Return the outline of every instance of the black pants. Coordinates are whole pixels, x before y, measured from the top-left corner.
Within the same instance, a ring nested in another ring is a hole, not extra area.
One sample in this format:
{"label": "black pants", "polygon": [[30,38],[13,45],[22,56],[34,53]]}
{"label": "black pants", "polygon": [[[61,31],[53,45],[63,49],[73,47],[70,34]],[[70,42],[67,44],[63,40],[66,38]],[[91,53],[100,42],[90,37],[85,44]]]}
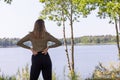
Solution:
{"label": "black pants", "polygon": [[48,53],[45,55],[40,52],[38,52],[38,54],[34,56],[33,54],[32,57],[32,64],[30,74],[30,80],[38,80],[40,73],[42,70],[42,75],[44,80],[52,80],[52,65],[50,57]]}

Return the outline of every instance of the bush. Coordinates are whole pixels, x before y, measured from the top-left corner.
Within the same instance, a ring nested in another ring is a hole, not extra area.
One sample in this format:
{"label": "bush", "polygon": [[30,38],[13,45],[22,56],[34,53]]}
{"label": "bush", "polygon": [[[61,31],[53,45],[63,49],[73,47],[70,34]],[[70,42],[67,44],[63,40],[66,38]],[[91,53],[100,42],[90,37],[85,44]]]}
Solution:
{"label": "bush", "polygon": [[99,65],[95,67],[95,69],[92,75],[92,78],[85,79],[88,80],[120,80],[120,63],[114,63],[116,62],[112,63],[107,66],[105,66],[101,63],[99,63]]}

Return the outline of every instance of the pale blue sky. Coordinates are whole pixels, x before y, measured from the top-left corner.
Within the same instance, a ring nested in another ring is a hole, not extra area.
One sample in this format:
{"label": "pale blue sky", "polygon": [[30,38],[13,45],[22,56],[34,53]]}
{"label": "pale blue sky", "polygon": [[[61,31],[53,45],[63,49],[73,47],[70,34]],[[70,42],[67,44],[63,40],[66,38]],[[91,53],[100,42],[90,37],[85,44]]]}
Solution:
{"label": "pale blue sky", "polygon": [[[24,36],[29,33],[29,32],[33,30],[34,23],[39,16],[42,9],[43,5],[39,3],[39,0],[13,0],[12,4],[11,5],[7,4],[2,1],[0,1],[0,38],[7,37],[11,38],[16,37],[20,38]],[[87,17],[89,18],[81,18],[81,21],[79,23],[75,23],[74,26],[74,36],[77,37],[89,35],[105,35],[110,34],[115,35],[115,30],[114,25],[109,24],[108,21],[109,20],[104,19],[104,20],[97,18],[93,11],[93,13],[92,14]],[[62,27],[58,27],[55,22],[45,20],[45,24],[48,32],[49,32],[57,38],[62,38],[63,36]],[[67,32],[66,30],[67,37],[70,37],[70,29],[68,24],[67,27]]]}

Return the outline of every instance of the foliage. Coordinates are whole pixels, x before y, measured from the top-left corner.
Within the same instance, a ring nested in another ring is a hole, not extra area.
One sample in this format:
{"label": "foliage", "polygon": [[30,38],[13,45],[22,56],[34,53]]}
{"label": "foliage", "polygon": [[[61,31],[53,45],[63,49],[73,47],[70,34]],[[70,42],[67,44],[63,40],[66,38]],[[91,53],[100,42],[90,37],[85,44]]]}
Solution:
{"label": "foliage", "polygon": [[[116,36],[108,35],[103,35],[99,36],[86,36],[78,37],[74,39],[76,45],[79,44],[111,44],[112,42],[112,44],[116,43]],[[70,38],[67,38],[67,44],[70,44]]]}
{"label": "foliage", "polygon": [[[42,18],[46,19],[46,18],[53,21],[57,21],[57,23],[60,27],[61,26],[61,22],[64,21],[70,20],[71,15],[70,17],[71,14],[70,10],[71,8],[71,4],[70,0],[41,0],[39,1],[45,4],[44,8],[41,12],[41,14],[40,18]],[[73,5],[73,10],[72,8],[74,15],[73,13],[74,17],[73,21],[76,20],[80,13],[76,11],[76,7],[75,9],[76,5],[73,4],[72,7]]]}
{"label": "foliage", "polygon": [[97,65],[93,73],[93,75],[91,79],[88,79],[86,80],[91,80],[92,79],[93,80],[99,80],[97,79],[102,80],[119,80],[120,78],[120,63],[119,62],[117,63],[113,62],[115,63],[112,63],[107,66],[105,66],[101,63],[99,63],[98,67]]}
{"label": "foliage", "polygon": [[120,11],[120,1],[118,0],[108,0],[110,1],[99,2],[98,5],[100,6],[99,9],[98,15],[99,14],[98,16],[105,18],[106,16],[110,17],[111,20],[117,19],[118,18],[120,14],[119,9]]}
{"label": "foliage", "polygon": [[[72,22],[76,21],[79,22],[80,15],[81,16],[86,17],[89,13],[90,15],[90,11],[95,9],[95,7],[93,6],[87,6],[89,3],[88,4],[89,0],[39,0],[40,2],[45,4],[44,8],[41,12],[40,18],[44,19],[48,19],[53,21],[57,21],[57,23],[60,27],[61,26],[61,22],[64,21],[71,21],[71,14],[73,18],[72,17]],[[72,14],[71,12],[72,9]]]}
{"label": "foliage", "polygon": [[[102,35],[100,36],[83,36],[74,38],[74,43],[77,44],[81,43],[82,44],[102,44],[111,43],[115,43],[116,41],[116,36],[108,35]],[[0,38],[0,47],[16,47],[17,45],[16,44],[19,40],[19,38]],[[67,44],[71,44],[71,39],[69,38],[67,38]],[[25,44],[27,45],[31,45],[31,43],[29,42],[27,43]],[[60,40],[63,44],[63,39],[61,39]]]}
{"label": "foliage", "polygon": [[116,37],[114,36],[108,35],[104,36],[105,35],[101,36],[86,36],[80,37],[80,38],[79,42],[82,43],[89,43],[87,44],[92,43],[90,44],[94,43],[92,44],[98,44],[111,43],[115,43],[116,41]]}
{"label": "foliage", "polygon": [[[22,67],[22,71],[18,69],[18,71],[16,77],[17,80],[29,80],[30,74],[29,69],[30,71],[28,63],[23,69]],[[53,72],[52,76],[52,80],[57,80],[57,77],[55,72]],[[37,79],[40,80],[41,80],[41,78]]]}
{"label": "foliage", "polygon": [[52,74],[52,80],[58,80],[57,77],[56,73],[53,71]]}
{"label": "foliage", "polygon": [[[69,65],[68,67],[71,73],[72,70],[74,74],[74,35],[73,28],[73,24],[75,21],[79,22],[80,15],[87,16],[93,8],[88,8],[92,6],[87,7],[88,1],[89,0],[40,0],[40,2],[45,4],[44,8],[41,12],[42,17],[41,15],[40,18],[47,19],[54,21],[57,21],[58,26],[61,26],[62,23],[63,25],[64,41],[64,43],[66,47],[65,52],[66,50],[66,54],[68,61],[68,65]],[[70,37],[71,41],[71,58],[69,58],[67,46],[65,39],[66,38],[65,35],[65,22],[67,22],[67,20],[70,25],[71,31],[71,39]]]}
{"label": "foliage", "polygon": [[80,76],[81,75],[75,72],[73,74],[72,70],[68,76],[69,79],[72,80],[81,80]]}
{"label": "foliage", "polygon": [[[18,73],[17,71],[16,75],[12,76],[6,76],[2,73],[0,76],[0,80],[31,80],[29,79],[30,75],[30,73],[29,69],[30,71],[29,66],[27,63],[26,66],[21,69],[23,70],[19,69],[18,68]],[[53,70],[52,79],[53,80],[57,80],[57,77],[55,72]],[[40,77],[38,80],[42,80]]]}
{"label": "foliage", "polygon": [[[16,43],[21,39],[17,38],[0,38],[0,47],[5,47],[3,48],[8,47],[16,47],[17,46]],[[25,44],[27,45],[31,45],[30,42],[26,42]]]}
{"label": "foliage", "polygon": [[[103,18],[109,18],[110,19],[109,23],[115,23],[116,35],[117,44],[119,56],[120,59],[120,48],[119,43],[120,45],[119,40],[119,36],[120,28],[119,30],[120,26],[120,10],[119,12],[120,8],[120,0],[88,0],[89,2],[88,1],[89,4],[85,6],[94,6],[94,8],[96,8],[98,12],[97,16],[98,14],[98,17],[105,19]],[[118,26],[119,24],[119,28]]]}
{"label": "foliage", "polygon": [[[0,80],[17,80],[15,76],[16,75],[11,76],[7,76],[1,73],[0,76]],[[0,70],[0,72],[1,72],[1,71]]]}
{"label": "foliage", "polygon": [[101,1],[97,2],[97,4],[99,8],[98,16],[101,17],[106,18],[106,17],[110,18],[110,22],[108,23],[113,23],[114,20],[116,30],[116,34],[117,44],[119,56],[120,59],[120,48],[119,43],[120,45],[119,40],[119,35],[120,29],[118,27],[118,23],[120,28],[120,11],[119,13],[120,7],[120,1],[118,0],[107,0],[105,1]]}
{"label": "foliage", "polygon": [[[5,3],[10,4],[11,4],[12,0],[4,0]],[[1,1],[2,0],[0,0],[0,1]]]}
{"label": "foliage", "polygon": [[29,68],[28,63],[24,68],[23,67],[21,72],[18,68],[18,71],[16,77],[17,80],[29,80],[30,74],[29,76],[30,71],[29,73]]}
{"label": "foliage", "polygon": [[11,47],[12,45],[12,47],[16,46],[16,44],[19,39],[17,38],[0,38],[0,47]]}
{"label": "foliage", "polygon": [[[118,79],[119,80],[120,78],[120,63],[119,62],[117,63],[112,63],[107,66],[106,66],[101,63],[100,62],[98,66],[96,66],[91,78],[84,79],[87,80],[117,80]],[[6,76],[2,74],[1,76],[0,74],[0,80],[29,80],[29,68],[27,64],[23,69],[22,67],[22,70],[19,69],[16,75],[12,76],[8,77],[10,76]],[[75,74],[72,73],[68,74],[68,78],[70,78],[67,80],[83,80],[80,78],[80,74],[79,74],[75,72]],[[54,71],[52,77],[54,78],[51,80],[58,80],[58,77],[57,77],[55,72]],[[40,77],[39,80],[41,80]]]}
{"label": "foliage", "polygon": [[107,17],[111,19],[112,20],[113,20],[119,17],[120,14],[119,9],[120,11],[120,0],[86,0],[88,1],[88,5],[85,5],[89,7],[89,6],[93,6],[89,8],[91,9],[92,8],[99,10],[98,11],[98,17],[102,18],[106,18]]}

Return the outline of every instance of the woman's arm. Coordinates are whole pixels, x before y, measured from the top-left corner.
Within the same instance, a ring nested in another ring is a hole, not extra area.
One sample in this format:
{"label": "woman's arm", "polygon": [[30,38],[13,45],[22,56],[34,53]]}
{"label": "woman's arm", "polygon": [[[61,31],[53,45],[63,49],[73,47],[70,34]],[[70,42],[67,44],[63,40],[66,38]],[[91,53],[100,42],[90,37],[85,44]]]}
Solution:
{"label": "woman's arm", "polygon": [[49,41],[56,43],[49,46],[48,47],[48,48],[52,48],[57,47],[63,44],[56,38],[48,33],[48,37]]}
{"label": "woman's arm", "polygon": [[48,33],[47,32],[47,36],[45,36],[49,39],[47,40],[55,43],[51,45],[50,45],[45,49],[44,49],[42,53],[45,55],[47,54],[49,48],[54,48],[59,46],[63,44],[59,41],[59,40]]}
{"label": "woman's arm", "polygon": [[29,40],[29,34],[27,35],[21,39],[17,42],[17,45],[27,49],[32,49],[30,47],[24,44],[24,42],[30,41]]}

